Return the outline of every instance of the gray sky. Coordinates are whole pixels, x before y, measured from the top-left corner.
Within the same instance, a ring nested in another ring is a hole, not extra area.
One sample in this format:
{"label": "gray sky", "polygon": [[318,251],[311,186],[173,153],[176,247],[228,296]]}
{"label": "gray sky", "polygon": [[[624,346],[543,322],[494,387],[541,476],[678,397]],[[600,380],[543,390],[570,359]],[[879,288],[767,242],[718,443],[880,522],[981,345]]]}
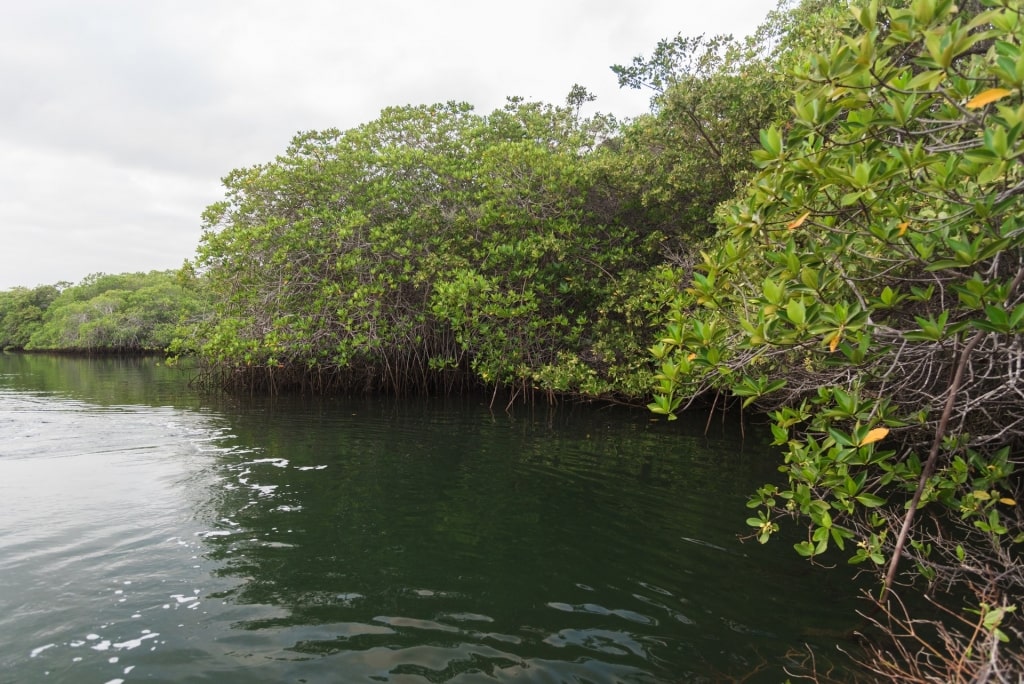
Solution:
{"label": "gray sky", "polygon": [[200,215],[205,206],[222,197],[219,179],[232,169],[272,160],[298,131],[336,127],[345,130],[374,119],[384,106],[468,101],[483,115],[503,105],[507,95],[558,104],[577,82],[599,97],[591,108],[626,118],[646,111],[649,93],[620,90],[610,66],[650,52],[658,40],[678,34],[750,33],[776,4],[774,0],[520,0],[511,3],[482,0],[288,0],[0,0],[0,289],[79,280],[89,274],[176,268],[193,255],[201,232]]}

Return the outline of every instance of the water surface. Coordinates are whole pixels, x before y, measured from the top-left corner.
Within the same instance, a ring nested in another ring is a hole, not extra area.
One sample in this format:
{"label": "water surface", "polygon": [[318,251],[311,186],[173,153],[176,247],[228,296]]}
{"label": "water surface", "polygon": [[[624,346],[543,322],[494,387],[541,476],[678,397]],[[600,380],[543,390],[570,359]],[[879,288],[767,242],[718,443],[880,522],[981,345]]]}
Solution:
{"label": "water surface", "polygon": [[781,681],[808,643],[822,663],[835,659],[855,616],[848,571],[815,572],[784,544],[741,543],[746,496],[774,472],[772,452],[755,429],[741,442],[736,425],[715,425],[706,439],[703,425],[651,421],[646,413],[588,407],[518,408],[512,416],[478,401],[419,401],[205,398],[190,391],[184,375],[148,359],[126,360],[2,355],[0,373],[0,682],[588,682]]}

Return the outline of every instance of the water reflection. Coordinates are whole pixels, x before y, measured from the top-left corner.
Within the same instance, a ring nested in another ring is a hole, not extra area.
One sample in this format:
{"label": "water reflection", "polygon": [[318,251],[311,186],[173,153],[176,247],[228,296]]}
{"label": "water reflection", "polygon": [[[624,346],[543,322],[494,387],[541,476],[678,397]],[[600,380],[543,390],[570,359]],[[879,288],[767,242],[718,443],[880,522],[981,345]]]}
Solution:
{"label": "water reflection", "polygon": [[[67,359],[6,362],[0,382],[20,404],[51,412],[46,430],[34,430],[35,414],[0,410],[2,424],[23,437],[19,453],[27,471],[19,476],[23,513],[0,531],[10,540],[18,519],[28,531],[6,567],[7,586],[0,576],[0,604],[14,606],[2,623],[5,633],[20,634],[11,651],[0,645],[0,664],[61,682],[145,678],[149,681],[620,682],[715,681],[758,674],[747,681],[781,681],[789,647],[810,641],[824,661],[835,656],[836,635],[847,629],[854,608],[833,598],[848,596],[847,575],[814,573],[783,544],[764,547],[739,543],[746,495],[774,472],[764,443],[749,435],[745,446],[725,430],[706,440],[702,427],[651,422],[646,414],[583,408],[493,414],[481,402],[203,399],[184,390],[182,376],[161,367]],[[57,478],[45,476],[53,457],[88,482],[88,490],[66,494],[49,506],[30,503],[52,495]],[[57,542],[46,535],[56,511],[81,523],[60,529]],[[46,595],[54,583],[83,583],[90,591]],[[41,569],[48,584],[29,587],[19,579]],[[3,473],[15,473],[10,448],[0,454]],[[106,523],[111,535],[73,535]],[[45,615],[60,600],[66,612]]]}
{"label": "water reflection", "polygon": [[791,561],[738,543],[736,516],[760,474],[737,442],[681,436],[638,415],[565,411],[530,420],[494,416],[482,406],[400,402],[276,401],[235,413],[231,427],[241,443],[264,445],[257,453],[224,462],[226,477],[217,499],[221,524],[206,537],[221,576],[242,580],[221,597],[237,605],[275,606],[273,616],[239,621],[234,627],[274,638],[288,653],[339,657],[351,675],[395,682],[414,674],[433,682],[468,674],[499,679],[545,673],[554,681],[671,681],[680,676],[741,676],[775,653],[769,681],[781,674],[779,654],[811,625],[835,626],[835,610],[793,584]]}
{"label": "water reflection", "polygon": [[87,357],[74,355],[22,354],[0,352],[0,385],[8,389],[27,391],[39,395],[51,395],[82,400],[98,406],[171,406],[179,408],[198,408],[204,403],[197,393],[187,390],[186,385],[192,374],[187,362],[175,367],[167,367],[162,356],[109,356]]}

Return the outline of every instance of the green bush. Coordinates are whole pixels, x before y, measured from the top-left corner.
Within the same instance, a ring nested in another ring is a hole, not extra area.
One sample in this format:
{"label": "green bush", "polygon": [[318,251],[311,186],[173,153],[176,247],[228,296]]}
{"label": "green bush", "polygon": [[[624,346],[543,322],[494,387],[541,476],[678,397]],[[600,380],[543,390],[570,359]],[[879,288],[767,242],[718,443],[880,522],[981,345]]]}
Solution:
{"label": "green bush", "polygon": [[[948,0],[916,0],[907,7],[855,7],[856,28],[804,62],[789,122],[762,130],[757,172],[742,197],[721,209],[722,235],[706,253],[685,295],[678,296],[663,337],[651,350],[660,367],[652,410],[670,415],[703,391],[723,391],[771,412],[776,443],[784,448],[785,485],[765,485],[750,502],[758,515],[748,521],[763,542],[778,529],[778,519],[795,514],[807,522],[807,537],[795,546],[800,554],[817,559],[834,546],[846,551],[851,561],[878,565],[891,587],[900,560],[929,581],[971,584],[990,605],[1024,597],[1024,576],[1016,570],[1024,530],[1015,495],[1024,431],[1024,387],[1019,353],[1024,342],[1024,147],[1021,136],[1024,127],[1024,17],[1018,2],[988,2],[977,12],[960,11]],[[912,525],[920,509],[934,520],[927,525]]]}

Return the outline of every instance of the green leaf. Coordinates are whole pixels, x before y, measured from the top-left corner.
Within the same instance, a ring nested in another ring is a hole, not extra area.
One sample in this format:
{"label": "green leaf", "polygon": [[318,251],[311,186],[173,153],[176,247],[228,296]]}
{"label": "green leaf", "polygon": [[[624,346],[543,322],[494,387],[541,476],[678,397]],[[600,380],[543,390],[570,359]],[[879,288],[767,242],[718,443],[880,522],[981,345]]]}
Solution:
{"label": "green leaf", "polygon": [[761,130],[759,135],[762,148],[773,158],[777,158],[781,156],[782,150],[782,137],[778,128],[774,127],[771,127]]}
{"label": "green leaf", "polygon": [[798,554],[804,557],[812,557],[815,553],[815,545],[808,541],[803,541],[798,543],[794,544],[794,548]]}
{"label": "green leaf", "polygon": [[869,508],[873,508],[881,506],[885,504],[886,500],[876,495],[868,493],[863,493],[855,496],[856,501]]}
{"label": "green leaf", "polygon": [[770,303],[781,307],[782,302],[783,288],[777,283],[770,279],[765,279],[762,288],[765,299]]}
{"label": "green leaf", "polygon": [[806,323],[806,308],[804,304],[801,300],[794,299],[787,302],[786,309],[787,317],[794,325],[801,326]]}

